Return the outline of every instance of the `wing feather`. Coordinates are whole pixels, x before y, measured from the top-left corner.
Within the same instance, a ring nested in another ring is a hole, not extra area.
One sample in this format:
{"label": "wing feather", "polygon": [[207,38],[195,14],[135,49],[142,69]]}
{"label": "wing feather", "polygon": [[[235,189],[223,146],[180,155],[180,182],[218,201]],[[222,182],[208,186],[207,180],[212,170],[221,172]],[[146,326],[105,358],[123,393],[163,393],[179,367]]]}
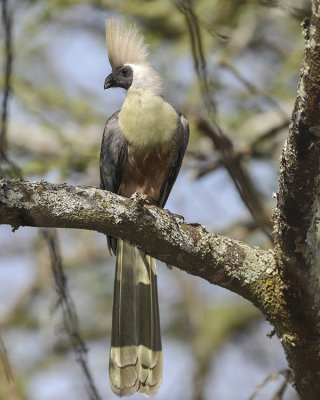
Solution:
{"label": "wing feather", "polygon": [[[102,140],[100,158],[100,188],[116,193],[117,193],[120,185],[124,169],[128,159],[128,141],[122,133],[120,128],[118,119],[119,117],[119,110],[107,120],[104,131]],[[109,250],[116,254],[117,240],[112,237],[108,237],[108,244]]]}
{"label": "wing feather", "polygon": [[120,185],[124,168],[127,162],[128,154],[128,141],[122,133],[120,128],[118,119],[119,117],[119,110],[107,120],[104,131],[102,140],[100,158],[100,188],[116,193],[117,193]]}
{"label": "wing feather", "polygon": [[182,162],[187,146],[189,138],[189,125],[186,117],[181,113],[179,113],[179,117],[178,126],[176,133],[179,143],[178,149],[175,160],[172,164],[168,174],[168,178],[161,188],[160,195],[157,205],[161,207],[164,207],[181,167]]}

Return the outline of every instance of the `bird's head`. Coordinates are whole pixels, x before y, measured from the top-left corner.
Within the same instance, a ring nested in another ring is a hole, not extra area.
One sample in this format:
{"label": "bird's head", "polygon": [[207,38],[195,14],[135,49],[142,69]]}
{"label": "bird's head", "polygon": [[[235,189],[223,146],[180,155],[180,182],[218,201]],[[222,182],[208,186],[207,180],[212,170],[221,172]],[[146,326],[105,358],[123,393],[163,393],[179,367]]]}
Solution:
{"label": "bird's head", "polygon": [[118,68],[110,74],[109,74],[105,80],[104,85],[104,89],[107,89],[113,87],[120,87],[128,90],[132,84],[133,80],[133,70],[131,66],[129,65],[125,65],[123,66]]}
{"label": "bird's head", "polygon": [[109,61],[112,68],[112,73],[107,76],[104,83],[104,89],[115,87],[120,87],[125,89],[140,90],[148,89],[158,94],[162,93],[162,80],[160,76],[151,65],[148,59],[148,48],[143,37],[134,25],[126,26],[119,20],[113,19],[107,19],[106,24],[106,39]]}

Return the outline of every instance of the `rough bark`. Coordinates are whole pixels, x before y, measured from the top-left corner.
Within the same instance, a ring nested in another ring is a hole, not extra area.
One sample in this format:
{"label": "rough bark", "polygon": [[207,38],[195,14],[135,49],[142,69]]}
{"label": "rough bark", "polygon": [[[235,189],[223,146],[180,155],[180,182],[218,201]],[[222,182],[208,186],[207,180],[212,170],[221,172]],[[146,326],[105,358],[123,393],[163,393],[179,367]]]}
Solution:
{"label": "rough bark", "polygon": [[320,323],[319,315],[320,303],[320,290],[318,274],[317,245],[317,213],[319,190],[320,164],[320,51],[320,0],[314,0],[312,4],[312,16],[310,21],[304,21],[303,28],[305,40],[305,54],[301,69],[301,77],[289,132],[289,136],[283,149],[280,166],[278,201],[274,215],[276,252],[281,278],[284,283],[283,296],[288,312],[288,318],[277,332],[279,336],[284,335],[290,336],[290,341],[283,343],[289,364],[293,372],[295,385],[301,399],[313,400],[320,398]]}
{"label": "rough bark", "polygon": [[250,247],[243,243],[215,234],[208,233],[203,226],[184,223],[168,211],[147,204],[138,196],[128,199],[100,189],[89,187],[75,187],[63,185],[55,185],[45,182],[26,182],[18,180],[0,180],[0,224],[10,224],[15,230],[22,226],[87,229],[126,239],[142,247],[147,253],[168,264],[173,265],[191,274],[195,275],[240,294],[253,302],[260,308],[264,308],[264,290],[260,288],[261,282],[274,279],[276,268],[273,252]]}

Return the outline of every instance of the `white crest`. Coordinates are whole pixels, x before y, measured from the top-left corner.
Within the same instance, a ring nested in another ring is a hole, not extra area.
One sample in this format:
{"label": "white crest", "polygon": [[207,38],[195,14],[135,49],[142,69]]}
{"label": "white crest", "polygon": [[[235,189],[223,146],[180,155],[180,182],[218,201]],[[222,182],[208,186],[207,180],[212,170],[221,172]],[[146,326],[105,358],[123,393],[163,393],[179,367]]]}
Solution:
{"label": "white crest", "polygon": [[114,70],[126,64],[141,64],[148,63],[147,57],[149,53],[147,44],[145,42],[143,35],[139,33],[135,25],[126,26],[121,20],[111,18],[106,20],[105,29],[106,27],[106,41],[109,61],[113,71]]}

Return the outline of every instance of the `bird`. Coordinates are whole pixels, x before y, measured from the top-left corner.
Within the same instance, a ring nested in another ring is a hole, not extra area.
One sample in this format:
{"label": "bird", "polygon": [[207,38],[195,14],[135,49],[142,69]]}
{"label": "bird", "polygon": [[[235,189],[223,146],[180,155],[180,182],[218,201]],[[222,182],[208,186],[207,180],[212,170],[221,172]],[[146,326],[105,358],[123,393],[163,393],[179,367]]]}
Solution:
{"label": "bird", "polygon": [[[116,112],[107,120],[103,134],[100,157],[100,187],[124,197],[129,198],[136,193],[140,194],[146,202],[163,208],[179,172],[189,139],[189,127],[187,118],[163,99],[163,80],[150,61],[149,46],[135,24],[126,24],[122,19],[108,18],[105,23],[108,58],[112,71],[104,80],[104,89],[115,88],[122,88],[126,90],[126,96],[120,110]],[[116,255],[116,262],[112,318],[111,343],[109,358],[109,379],[111,388],[115,394],[122,396],[131,395],[138,391],[149,397],[157,393],[161,385],[163,362],[157,289],[157,277],[155,260],[141,249],[128,241],[108,236],[109,251]]]}

